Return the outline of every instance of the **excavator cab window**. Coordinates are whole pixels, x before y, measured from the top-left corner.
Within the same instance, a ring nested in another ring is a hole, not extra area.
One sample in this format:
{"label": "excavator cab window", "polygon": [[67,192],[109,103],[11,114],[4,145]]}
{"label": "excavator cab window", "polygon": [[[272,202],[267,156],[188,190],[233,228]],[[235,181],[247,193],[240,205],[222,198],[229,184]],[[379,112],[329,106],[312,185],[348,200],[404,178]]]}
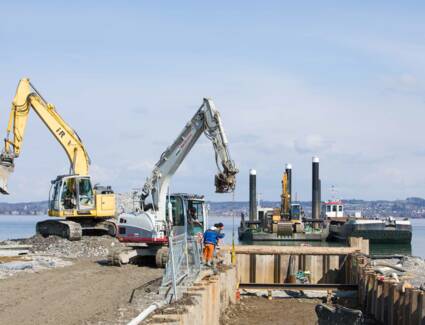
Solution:
{"label": "excavator cab window", "polygon": [[60,179],[53,182],[52,183],[51,195],[50,200],[49,207],[52,211],[53,210],[59,211],[61,206],[60,203],[60,196],[62,184],[62,180]]}
{"label": "excavator cab window", "polygon": [[[173,226],[184,226],[184,206],[181,197],[175,196],[171,196],[170,198],[172,206],[172,208]],[[168,208],[166,211],[166,215],[168,218]],[[167,206],[168,204],[168,197],[167,199]]]}
{"label": "excavator cab window", "polygon": [[90,178],[79,178],[78,181],[78,209],[81,210],[89,210],[94,208],[94,196],[91,182]]}
{"label": "excavator cab window", "polygon": [[[197,221],[202,224],[204,221],[204,211],[203,202],[201,201],[188,200],[188,210],[191,212],[193,211],[193,216],[192,213],[191,213],[188,214],[188,219],[190,217],[194,220],[193,221]],[[187,221],[189,222],[193,220],[189,220]]]}
{"label": "excavator cab window", "polygon": [[76,207],[76,183],[74,178],[68,178],[66,179],[65,179],[62,186],[61,203],[61,204],[65,210],[71,209],[75,209]]}
{"label": "excavator cab window", "polygon": [[205,217],[205,210],[204,203],[203,201],[193,200],[189,200],[187,201],[188,209],[188,232],[192,235],[196,235],[199,233],[203,233],[204,229]]}

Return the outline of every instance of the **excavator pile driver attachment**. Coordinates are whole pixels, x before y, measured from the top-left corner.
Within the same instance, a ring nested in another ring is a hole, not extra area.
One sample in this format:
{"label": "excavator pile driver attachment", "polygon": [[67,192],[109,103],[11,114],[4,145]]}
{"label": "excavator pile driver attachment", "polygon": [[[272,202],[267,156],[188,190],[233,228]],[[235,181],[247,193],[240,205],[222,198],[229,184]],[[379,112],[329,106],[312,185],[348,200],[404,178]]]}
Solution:
{"label": "excavator pile driver attachment", "polygon": [[215,181],[216,193],[230,193],[234,191],[235,190],[236,182],[236,178],[235,176],[237,171],[233,172],[225,171],[226,172],[221,172],[215,175]]}
{"label": "excavator pile driver attachment", "polygon": [[5,194],[9,194],[8,189],[8,179],[10,175],[14,170],[14,165],[12,160],[2,155],[0,157],[0,193]]}

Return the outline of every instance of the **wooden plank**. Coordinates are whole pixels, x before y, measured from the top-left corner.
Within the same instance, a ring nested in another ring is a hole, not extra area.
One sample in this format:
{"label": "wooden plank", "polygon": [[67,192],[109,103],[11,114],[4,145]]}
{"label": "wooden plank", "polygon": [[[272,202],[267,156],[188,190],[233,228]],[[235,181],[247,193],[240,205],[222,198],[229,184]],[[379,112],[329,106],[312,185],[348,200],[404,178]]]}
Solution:
{"label": "wooden plank", "polygon": [[[346,255],[355,253],[360,252],[360,248],[356,247],[323,247],[301,246],[270,246],[248,245],[236,245],[235,248],[236,254],[246,254],[269,255],[277,254],[282,255]],[[231,245],[225,245],[220,248],[224,252],[231,252]]]}

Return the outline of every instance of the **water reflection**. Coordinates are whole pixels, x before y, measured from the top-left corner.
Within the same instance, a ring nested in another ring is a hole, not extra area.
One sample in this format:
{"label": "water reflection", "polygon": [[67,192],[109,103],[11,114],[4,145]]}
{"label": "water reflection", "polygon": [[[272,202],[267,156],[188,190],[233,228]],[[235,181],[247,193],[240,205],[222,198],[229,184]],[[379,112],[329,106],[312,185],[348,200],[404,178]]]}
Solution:
{"label": "water reflection", "polygon": [[411,244],[401,244],[403,245],[397,244],[370,244],[370,254],[373,255],[411,255],[412,253],[412,248]]}

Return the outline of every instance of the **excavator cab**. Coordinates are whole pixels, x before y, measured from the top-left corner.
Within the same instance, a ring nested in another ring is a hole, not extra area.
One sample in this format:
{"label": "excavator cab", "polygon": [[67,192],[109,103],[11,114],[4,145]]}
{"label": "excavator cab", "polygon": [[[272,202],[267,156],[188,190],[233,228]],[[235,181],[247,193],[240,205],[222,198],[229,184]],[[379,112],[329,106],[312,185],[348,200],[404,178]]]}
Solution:
{"label": "excavator cab", "polygon": [[67,175],[62,175],[53,180],[50,192],[49,209],[49,216],[60,217],[80,217],[84,216],[93,217],[97,217],[114,216],[115,202],[113,192],[110,187],[93,187],[89,176]]}
{"label": "excavator cab", "polygon": [[[190,235],[194,236],[204,232],[206,230],[207,222],[207,210],[205,206],[205,201],[203,196],[183,193],[178,193],[170,195],[170,200],[172,205],[173,227],[174,234],[179,234],[184,233],[185,226],[185,222],[187,222],[187,230]],[[165,213],[168,219],[168,209]],[[167,199],[167,206],[168,204],[168,197]]]}

